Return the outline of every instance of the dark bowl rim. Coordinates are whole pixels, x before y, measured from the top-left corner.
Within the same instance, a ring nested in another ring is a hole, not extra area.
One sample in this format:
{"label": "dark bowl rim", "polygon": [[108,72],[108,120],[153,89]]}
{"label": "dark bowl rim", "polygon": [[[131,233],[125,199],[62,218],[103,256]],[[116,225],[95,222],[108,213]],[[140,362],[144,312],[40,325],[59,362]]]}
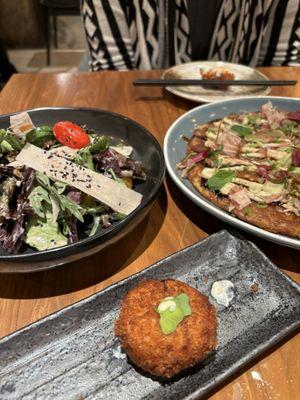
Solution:
{"label": "dark bowl rim", "polygon": [[138,213],[154,201],[161,186],[166,172],[166,166],[163,151],[160,144],[153,134],[152,134],[142,125],[130,118],[126,116],[109,110],[92,107],[60,106],[55,107],[42,107],[22,110],[10,113],[2,114],[0,116],[0,121],[3,119],[19,113],[24,112],[57,111],[70,110],[98,112],[128,121],[144,132],[148,138],[154,142],[155,147],[157,150],[160,162],[159,174],[155,183],[154,187],[148,196],[146,200],[142,199],[141,203],[138,207],[122,220],[114,224],[103,232],[97,232],[94,236],[81,239],[77,242],[51,249],[40,251],[37,250],[32,253],[22,254],[0,255],[0,261],[17,262],[21,262],[36,261],[35,258],[41,259],[41,257],[46,258],[48,254],[53,259],[64,257],[63,252],[68,250],[68,254],[73,252],[72,250],[78,247],[86,246],[93,247],[94,242],[98,242],[99,240],[107,237],[110,238],[114,231],[118,232],[132,221]]}

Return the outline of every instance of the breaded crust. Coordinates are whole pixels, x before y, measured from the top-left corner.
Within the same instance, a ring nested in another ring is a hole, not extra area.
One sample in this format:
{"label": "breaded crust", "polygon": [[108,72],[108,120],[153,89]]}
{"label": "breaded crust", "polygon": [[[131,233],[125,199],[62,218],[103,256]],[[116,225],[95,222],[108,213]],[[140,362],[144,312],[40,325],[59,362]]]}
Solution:
{"label": "breaded crust", "polygon": [[[242,220],[271,232],[283,234],[298,238],[300,237],[300,218],[293,214],[284,213],[282,207],[270,204],[263,208],[258,208],[256,202],[252,201],[250,205],[246,207],[248,211],[246,214],[244,210],[233,209],[231,213]],[[188,172],[188,178],[193,185],[201,195],[224,210],[228,211],[230,201],[228,197],[219,197],[212,191],[201,184],[201,173],[204,166],[199,164]]]}
{"label": "breaded crust", "polygon": [[[176,280],[147,280],[140,283],[127,293],[123,301],[120,315],[115,324],[115,334],[120,338],[122,346],[132,361],[138,366],[151,374],[165,378],[169,378],[179,373],[183,370],[196,364],[206,357],[208,353],[215,349],[217,341],[216,336],[217,321],[215,308],[209,303],[208,298],[195,289],[184,283]],[[173,333],[166,335],[162,333],[159,323],[159,314],[154,310],[165,297],[178,295],[185,292],[189,297],[192,311],[191,316],[186,316]]]}

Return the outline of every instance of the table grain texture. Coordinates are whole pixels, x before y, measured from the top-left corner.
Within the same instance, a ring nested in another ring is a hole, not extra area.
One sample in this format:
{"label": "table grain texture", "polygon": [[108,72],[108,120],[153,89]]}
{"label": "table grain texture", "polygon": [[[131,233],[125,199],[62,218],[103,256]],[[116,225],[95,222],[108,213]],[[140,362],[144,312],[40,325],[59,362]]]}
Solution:
{"label": "table grain texture", "polygon": [[[38,273],[17,275],[7,274],[0,275],[0,338],[62,308],[93,294],[165,257],[198,241],[211,234],[229,226],[192,204],[175,186],[167,176],[162,190],[148,217],[126,237],[108,249],[89,257],[55,269]],[[0,113],[4,114],[38,107],[61,106],[94,107],[108,110],[128,116],[146,127],[163,144],[164,136],[168,128],[177,118],[197,104],[177,97],[160,88],[134,88],[131,81],[138,78],[156,78],[160,76],[160,71],[139,71],[121,72],[109,71],[96,73],[24,74],[15,74],[0,94]],[[300,398],[300,335],[294,334],[272,349],[217,389],[207,398],[215,400],[296,400]],[[300,283],[300,253],[295,250],[276,245],[250,235],[244,235],[258,245],[276,265],[296,281]],[[299,83],[294,87],[274,87],[270,95],[294,97],[300,97],[300,67],[269,67],[258,69],[272,79],[298,79]]]}

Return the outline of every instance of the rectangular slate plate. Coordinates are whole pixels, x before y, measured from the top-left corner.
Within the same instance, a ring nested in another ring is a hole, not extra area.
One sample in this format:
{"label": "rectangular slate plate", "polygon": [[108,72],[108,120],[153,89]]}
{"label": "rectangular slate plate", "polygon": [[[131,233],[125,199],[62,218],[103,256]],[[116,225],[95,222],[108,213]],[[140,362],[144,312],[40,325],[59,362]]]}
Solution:
{"label": "rectangular slate plate", "polygon": [[[279,271],[252,243],[232,235],[225,231],[221,231],[194,245],[164,259],[149,268],[90,297],[43,319],[0,340],[0,400],[25,399],[75,399],[131,399],[196,399],[207,393],[247,363],[300,325],[300,293],[299,286]],[[118,315],[122,299],[126,292],[141,280],[148,278],[164,279],[173,278],[181,280],[195,287],[208,296],[218,311],[218,350],[202,364],[184,376],[169,383],[162,383],[139,372],[130,364],[124,354],[120,352],[118,341],[114,338],[113,325]],[[235,284],[235,296],[228,308],[217,305],[209,293],[213,282],[221,279],[229,279]],[[257,284],[258,292],[251,290],[253,284]]]}

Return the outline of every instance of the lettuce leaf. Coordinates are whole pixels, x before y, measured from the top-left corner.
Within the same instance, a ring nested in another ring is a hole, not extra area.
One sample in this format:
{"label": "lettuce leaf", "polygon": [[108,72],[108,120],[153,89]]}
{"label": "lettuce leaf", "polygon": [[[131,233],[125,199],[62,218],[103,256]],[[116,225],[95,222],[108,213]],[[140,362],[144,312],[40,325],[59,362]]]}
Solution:
{"label": "lettuce leaf", "polygon": [[67,196],[63,195],[59,195],[57,192],[57,198],[61,208],[64,211],[66,211],[71,215],[75,216],[79,221],[84,222],[83,215],[82,217],[81,211],[81,207]]}
{"label": "lettuce leaf", "polygon": [[57,142],[55,137],[53,134],[52,129],[48,126],[43,126],[35,128],[26,134],[26,142],[28,142],[34,145],[42,148],[45,144],[45,143],[49,141],[53,142]]}
{"label": "lettuce leaf", "polygon": [[89,234],[90,237],[94,235],[97,231],[100,224],[100,216],[98,215],[93,215],[93,225],[91,230]]}
{"label": "lettuce leaf", "polygon": [[67,239],[60,231],[58,223],[52,221],[52,213],[48,211],[46,214],[46,218],[35,218],[27,225],[26,229],[27,233],[26,234],[25,243],[41,251],[62,246],[68,243]]}
{"label": "lettuce leaf", "polygon": [[[65,189],[67,185],[62,182],[56,181],[52,187],[50,180],[44,173],[37,171],[36,174],[36,179],[40,184],[57,202],[62,213],[63,214],[72,215],[76,217],[79,221],[84,222],[81,210],[83,208],[66,195],[62,194]],[[53,198],[52,201],[53,203]]]}
{"label": "lettuce leaf", "polygon": [[93,158],[88,148],[84,148],[84,149],[75,153],[72,158],[72,161],[79,165],[94,171],[95,170],[93,160]]}
{"label": "lettuce leaf", "polygon": [[101,152],[107,149],[108,147],[108,141],[106,136],[103,136],[97,135],[94,139],[91,145],[87,146],[88,149],[91,154],[97,152]]}
{"label": "lettuce leaf", "polygon": [[93,137],[93,142],[89,145],[78,151],[73,155],[72,160],[73,161],[77,164],[92,170],[95,171],[92,153],[101,152],[107,149],[108,147],[108,141],[106,137],[104,136],[100,136],[96,135],[98,136]]}
{"label": "lettuce leaf", "polygon": [[42,172],[38,171],[36,171],[36,179],[44,188],[49,189],[51,188],[50,181],[50,180],[47,175]]}
{"label": "lettuce leaf", "polygon": [[0,146],[1,152],[5,153],[9,153],[15,151],[20,151],[23,147],[24,145],[20,139],[14,135],[8,130],[0,129]]}
{"label": "lettuce leaf", "polygon": [[45,216],[43,205],[43,201],[49,204],[51,204],[51,200],[50,200],[48,192],[41,186],[36,186],[31,192],[28,197],[30,205],[33,209],[34,211],[39,217],[44,218]]}

